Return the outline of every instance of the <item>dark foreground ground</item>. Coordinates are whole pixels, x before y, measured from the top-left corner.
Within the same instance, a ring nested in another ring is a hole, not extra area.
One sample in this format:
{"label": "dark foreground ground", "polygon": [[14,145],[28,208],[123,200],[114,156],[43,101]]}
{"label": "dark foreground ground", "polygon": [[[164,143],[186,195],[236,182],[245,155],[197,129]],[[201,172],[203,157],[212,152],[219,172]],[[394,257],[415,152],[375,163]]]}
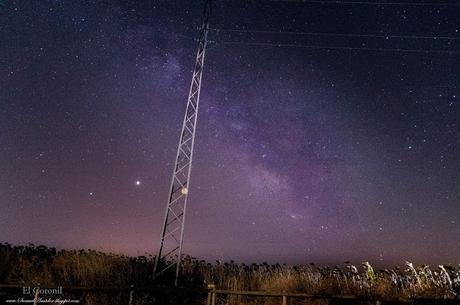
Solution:
{"label": "dark foreground ground", "polygon": [[[206,304],[208,284],[214,284],[218,289],[236,291],[262,291],[272,293],[303,293],[328,296],[334,295],[345,296],[355,296],[355,299],[309,299],[291,298],[288,304],[335,304],[339,305],[356,304],[377,304],[377,299],[383,304],[418,304],[422,305],[435,304],[460,304],[460,272],[457,266],[414,266],[407,261],[404,268],[387,269],[375,271],[367,261],[361,266],[346,264],[339,266],[315,266],[314,264],[293,266],[266,263],[249,265],[218,262],[212,264],[189,257],[184,260],[181,276],[180,289],[167,288],[163,285],[171,282],[171,275],[164,277],[162,281],[153,283],[151,277],[153,257],[130,257],[103,253],[91,250],[58,250],[42,246],[12,246],[8,244],[0,244],[0,285],[0,304],[5,304],[6,300],[33,299],[34,295],[24,295],[22,290],[23,286],[64,287],[62,298],[77,301],[81,304],[95,304],[99,305],[120,304],[132,305],[149,304]],[[215,304],[267,304],[282,304],[281,297],[254,297],[217,295]],[[80,287],[91,288],[86,291]],[[42,303],[47,300],[42,296]]]}

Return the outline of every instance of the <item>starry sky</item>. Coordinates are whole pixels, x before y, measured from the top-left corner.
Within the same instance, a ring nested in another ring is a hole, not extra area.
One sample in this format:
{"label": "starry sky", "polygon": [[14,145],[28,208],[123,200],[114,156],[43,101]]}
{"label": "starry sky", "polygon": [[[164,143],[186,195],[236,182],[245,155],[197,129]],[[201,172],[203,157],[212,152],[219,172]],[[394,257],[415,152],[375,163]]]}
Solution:
{"label": "starry sky", "polygon": [[[213,7],[205,66],[186,225],[184,252],[203,259],[237,260],[242,262],[333,263],[368,260],[374,264],[393,265],[409,260],[418,263],[459,263],[460,245],[460,54],[443,52],[460,50],[460,5],[406,5],[314,3],[295,1],[215,1]],[[140,256],[156,251],[196,50],[197,29],[200,25],[202,5],[197,1],[107,1],[8,1],[0,3],[0,241],[16,244],[34,243],[64,248],[88,248]],[[330,33],[346,35],[319,35],[310,33]]]}

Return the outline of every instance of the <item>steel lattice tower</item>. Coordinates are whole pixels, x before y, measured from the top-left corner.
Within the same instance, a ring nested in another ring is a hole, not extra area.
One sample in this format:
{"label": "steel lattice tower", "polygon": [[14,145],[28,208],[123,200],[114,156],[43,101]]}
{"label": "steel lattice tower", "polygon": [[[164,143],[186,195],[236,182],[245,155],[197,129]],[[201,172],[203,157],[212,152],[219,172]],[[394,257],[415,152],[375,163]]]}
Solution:
{"label": "steel lattice tower", "polygon": [[161,231],[160,243],[154,266],[154,278],[158,277],[166,271],[175,267],[175,280],[174,284],[177,286],[181,260],[187,200],[189,191],[190,179],[192,164],[197,119],[200,96],[201,83],[209,26],[209,21],[211,6],[211,0],[205,0],[205,6],[203,14],[203,22],[199,32],[198,48],[196,58],[195,66],[189,91],[185,114],[182,126],[171,182],[170,189]]}

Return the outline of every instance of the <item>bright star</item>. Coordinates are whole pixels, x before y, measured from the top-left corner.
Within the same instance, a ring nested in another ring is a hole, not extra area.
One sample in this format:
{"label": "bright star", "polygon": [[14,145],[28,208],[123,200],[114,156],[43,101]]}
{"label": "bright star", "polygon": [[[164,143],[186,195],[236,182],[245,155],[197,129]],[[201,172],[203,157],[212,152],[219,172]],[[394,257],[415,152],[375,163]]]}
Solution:
{"label": "bright star", "polygon": [[138,187],[141,183],[138,179],[135,183]]}

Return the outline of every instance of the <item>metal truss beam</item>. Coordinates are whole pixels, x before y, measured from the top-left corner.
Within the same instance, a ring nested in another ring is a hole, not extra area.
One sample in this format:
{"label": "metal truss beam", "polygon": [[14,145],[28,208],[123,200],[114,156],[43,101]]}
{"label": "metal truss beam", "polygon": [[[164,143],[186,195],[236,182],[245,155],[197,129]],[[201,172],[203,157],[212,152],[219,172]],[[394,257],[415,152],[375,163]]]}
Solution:
{"label": "metal truss beam", "polygon": [[203,16],[203,22],[199,32],[198,47],[195,64],[188,96],[185,114],[182,126],[169,193],[162,225],[159,249],[155,260],[154,269],[154,279],[163,274],[168,270],[175,267],[175,278],[174,285],[177,286],[182,255],[182,248],[184,232],[184,225],[186,213],[187,200],[189,192],[190,179],[192,164],[200,95],[202,75],[209,28],[209,21],[211,6],[211,0],[205,0],[205,6]]}

